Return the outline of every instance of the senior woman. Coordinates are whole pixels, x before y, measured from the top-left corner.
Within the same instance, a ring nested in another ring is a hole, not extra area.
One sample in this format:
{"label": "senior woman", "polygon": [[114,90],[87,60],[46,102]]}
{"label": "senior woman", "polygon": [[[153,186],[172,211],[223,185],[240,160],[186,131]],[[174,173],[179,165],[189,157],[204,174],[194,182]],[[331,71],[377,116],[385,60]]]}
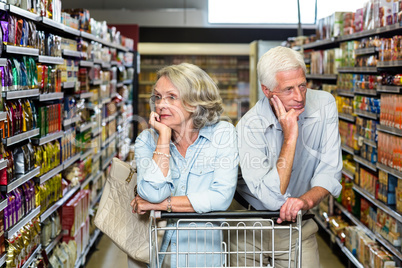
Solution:
{"label": "senior woman", "polygon": [[[217,86],[209,76],[197,66],[186,63],[164,67],[157,74],[158,79],[154,88],[151,100],[155,107],[155,111],[151,111],[149,123],[154,128],[141,132],[135,143],[135,155],[137,166],[137,187],[138,194],[132,202],[133,212],[142,214],[150,210],[158,210],[170,212],[194,212],[201,213],[226,210],[230,205],[236,188],[238,167],[238,152],[235,128],[232,124],[218,120],[223,110],[222,101]],[[180,252],[178,260],[175,254],[160,257],[160,261],[164,259],[162,267],[173,267],[185,265],[186,258],[181,252],[196,251],[201,253],[188,257],[189,266],[197,267],[214,266],[222,266],[222,261],[218,254],[202,254],[202,252],[221,252],[221,236],[219,232],[213,236],[213,241],[209,241],[205,244],[204,232],[193,233],[189,235],[187,231],[180,233],[177,240],[176,231],[169,230],[165,232],[161,247],[161,251]],[[169,226],[175,225],[175,221],[169,221]]]}

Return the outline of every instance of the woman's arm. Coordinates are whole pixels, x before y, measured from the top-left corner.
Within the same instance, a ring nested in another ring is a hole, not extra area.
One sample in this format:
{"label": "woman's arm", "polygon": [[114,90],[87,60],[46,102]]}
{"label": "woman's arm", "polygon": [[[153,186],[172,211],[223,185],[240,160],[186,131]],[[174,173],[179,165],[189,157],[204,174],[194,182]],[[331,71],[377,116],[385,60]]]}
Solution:
{"label": "woman's arm", "polygon": [[[159,203],[151,203],[145,200],[137,195],[133,201],[130,203],[133,208],[133,213],[144,214],[150,210],[167,211],[169,204],[168,198]],[[170,204],[172,212],[195,212],[187,196],[175,196],[171,197]]]}

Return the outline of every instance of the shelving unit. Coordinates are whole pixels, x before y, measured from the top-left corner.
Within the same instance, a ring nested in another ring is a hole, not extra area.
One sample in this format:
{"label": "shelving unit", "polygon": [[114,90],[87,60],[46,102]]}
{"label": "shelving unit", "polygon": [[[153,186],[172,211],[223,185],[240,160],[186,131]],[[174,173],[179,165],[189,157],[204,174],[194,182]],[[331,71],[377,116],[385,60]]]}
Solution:
{"label": "shelving unit", "polygon": [[[387,206],[357,184],[360,178],[360,170],[363,169],[375,175],[380,170],[393,175],[399,179],[402,179],[402,172],[375,161],[375,157],[368,161],[370,153],[378,149],[377,143],[371,139],[367,139],[366,136],[362,137],[356,134],[354,138],[358,141],[359,146],[364,146],[367,158],[363,158],[364,154],[360,150],[354,151],[346,146],[342,146],[342,150],[345,154],[352,155],[353,159],[356,164],[356,175],[344,168],[342,172],[345,179],[353,182],[353,189],[358,198],[363,198],[372,204],[375,208],[383,211],[400,223],[402,222],[401,214],[396,211],[394,206]],[[304,49],[321,50],[338,48],[342,42],[356,40],[366,37],[377,36],[390,38],[391,36],[400,34],[402,26],[398,24],[344,36],[337,37],[308,44],[303,46]],[[361,88],[337,89],[337,95],[343,97],[350,98],[363,97],[380,98],[381,94],[385,93],[390,94],[401,94],[401,86],[378,85],[373,89]],[[338,203],[335,201],[335,206],[341,211],[343,215],[356,225],[363,229],[369,237],[376,241],[394,255],[394,258],[400,266],[402,259],[401,249],[393,246],[385,239],[381,235],[370,230],[365,226],[355,217]],[[402,61],[387,61],[383,62],[379,61],[376,66],[364,67],[341,67],[336,70],[341,74],[343,73],[358,74],[372,74],[377,75],[389,69],[393,73],[402,71]],[[360,126],[369,120],[378,121],[381,114],[370,112],[353,107],[353,115],[339,113],[339,119],[351,123],[359,122]],[[382,132],[397,136],[402,138],[402,130],[387,126],[376,124],[376,130],[378,133]],[[354,50],[354,55],[374,55],[379,53],[379,49],[372,47],[368,47]],[[345,255],[357,267],[362,267],[362,265],[355,262],[350,254],[342,249]],[[313,77],[312,79],[320,79],[320,77]]]}

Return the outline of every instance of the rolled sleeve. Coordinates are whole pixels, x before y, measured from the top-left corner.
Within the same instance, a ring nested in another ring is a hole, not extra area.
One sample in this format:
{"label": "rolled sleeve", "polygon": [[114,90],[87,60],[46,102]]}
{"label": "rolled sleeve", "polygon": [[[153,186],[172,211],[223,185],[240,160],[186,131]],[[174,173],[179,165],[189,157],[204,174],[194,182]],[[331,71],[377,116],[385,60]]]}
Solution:
{"label": "rolled sleeve", "polygon": [[187,195],[195,211],[199,213],[203,213],[213,211],[222,211],[228,208],[233,198],[237,183],[238,173],[239,154],[238,153],[237,140],[235,128],[230,124],[224,124],[224,131],[217,130],[216,139],[218,136],[217,151],[213,167],[214,169],[213,174],[213,178],[208,189],[205,191],[197,191],[189,193]]}
{"label": "rolled sleeve", "polygon": [[137,191],[140,196],[151,203],[160,203],[170,195],[173,187],[170,169],[169,170],[167,176],[165,177],[159,167],[153,159],[153,151],[155,150],[156,146],[154,139],[150,131],[143,131],[136,140],[135,145],[135,155],[137,167]]}

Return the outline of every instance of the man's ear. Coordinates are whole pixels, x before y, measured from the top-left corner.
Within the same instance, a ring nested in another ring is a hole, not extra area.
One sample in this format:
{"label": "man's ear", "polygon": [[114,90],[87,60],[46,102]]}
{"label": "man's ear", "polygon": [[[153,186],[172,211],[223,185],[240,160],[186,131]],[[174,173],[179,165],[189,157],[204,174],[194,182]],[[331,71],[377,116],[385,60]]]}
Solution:
{"label": "man's ear", "polygon": [[272,92],[268,89],[265,85],[261,84],[261,87],[264,94],[268,99],[272,98],[273,96]]}

